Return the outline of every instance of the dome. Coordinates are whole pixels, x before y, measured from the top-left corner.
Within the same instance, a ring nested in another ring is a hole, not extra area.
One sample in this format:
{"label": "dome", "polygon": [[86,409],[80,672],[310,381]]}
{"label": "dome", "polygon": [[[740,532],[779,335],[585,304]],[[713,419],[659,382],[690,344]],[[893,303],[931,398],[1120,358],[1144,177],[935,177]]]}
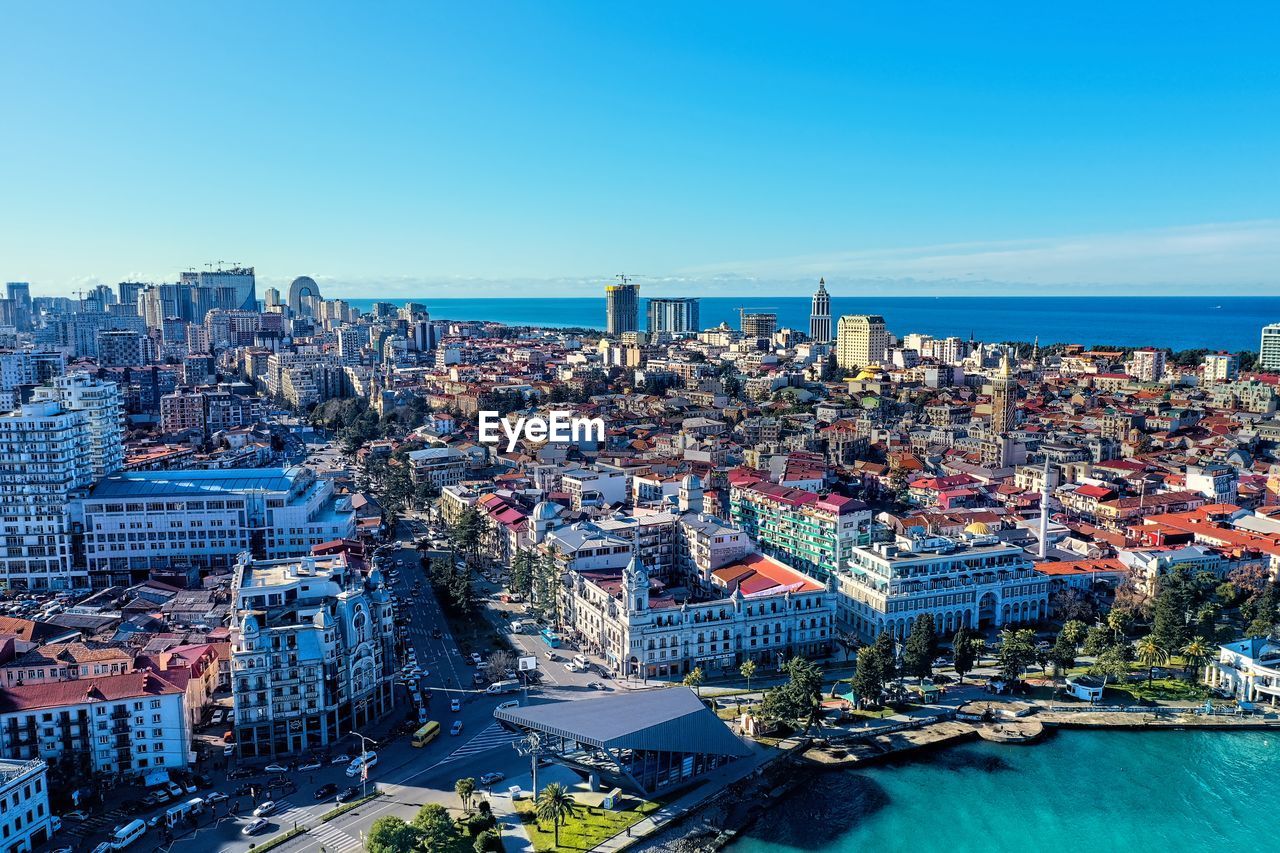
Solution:
{"label": "dome", "polygon": [[965,532],[971,534],[984,536],[990,534],[990,527],[984,522],[975,521],[965,527]]}
{"label": "dome", "polygon": [[561,511],[559,505],[545,501],[541,501],[534,507],[533,517],[535,521],[550,521],[558,518]]}
{"label": "dome", "polygon": [[680,484],[680,488],[684,490],[693,490],[702,488],[702,484],[699,478],[694,475],[690,474],[683,477]]}

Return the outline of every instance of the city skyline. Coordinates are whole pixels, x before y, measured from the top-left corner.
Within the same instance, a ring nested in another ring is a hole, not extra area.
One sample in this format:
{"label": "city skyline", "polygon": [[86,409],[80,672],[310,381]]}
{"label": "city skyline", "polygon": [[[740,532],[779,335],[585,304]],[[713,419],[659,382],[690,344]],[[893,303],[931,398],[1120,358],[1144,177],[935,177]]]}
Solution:
{"label": "city skyline", "polygon": [[[1274,8],[1255,5],[1230,18],[1199,7],[1138,4],[1097,14],[1061,9],[1049,24],[1037,9],[958,15],[941,6],[913,11],[820,9],[799,17],[756,4],[737,7],[735,16],[682,8],[679,28],[653,10],[504,7],[496,20],[462,8],[388,7],[379,13],[308,15],[287,4],[178,13],[166,9],[106,10],[86,4],[66,9],[16,8],[7,22],[14,37],[0,64],[16,85],[5,110],[13,131],[0,140],[7,204],[0,216],[1,275],[52,295],[119,280],[171,281],[181,271],[222,257],[255,264],[267,286],[309,274],[332,296],[517,296],[532,286],[563,296],[593,295],[618,272],[634,273],[650,295],[809,293],[820,274],[834,296],[859,290],[901,295],[1071,293],[1275,293],[1280,246],[1280,127],[1269,47],[1278,29]],[[216,47],[217,62],[158,62],[154,46],[196,38]],[[103,32],[112,33],[112,51],[98,50]]]}

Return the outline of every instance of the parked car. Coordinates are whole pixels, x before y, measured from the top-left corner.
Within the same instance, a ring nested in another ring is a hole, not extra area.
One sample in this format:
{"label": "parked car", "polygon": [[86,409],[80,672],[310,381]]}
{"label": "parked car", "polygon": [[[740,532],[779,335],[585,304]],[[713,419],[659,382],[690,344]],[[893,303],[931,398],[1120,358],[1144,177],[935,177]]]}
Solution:
{"label": "parked car", "polygon": [[288,768],[282,765],[273,763],[268,765],[263,770],[268,773],[288,773]]}
{"label": "parked car", "polygon": [[336,784],[332,783],[327,783],[316,789],[314,793],[314,799],[319,800],[323,800],[335,794],[337,790]]}
{"label": "parked car", "polygon": [[215,791],[209,794],[205,797],[206,803],[211,805],[215,805],[218,803],[226,801],[230,798],[228,795],[222,792]]}
{"label": "parked car", "polygon": [[336,799],[337,803],[344,803],[359,798],[362,790],[356,786],[349,786],[339,793]]}
{"label": "parked car", "polygon": [[482,774],[479,778],[480,783],[485,786],[490,786],[505,779],[505,774],[498,771]]}
{"label": "parked car", "polygon": [[478,667],[484,662],[482,657],[478,652],[474,652],[470,654],[470,660],[472,664]]}
{"label": "parked car", "polygon": [[172,797],[181,797],[185,792],[183,788],[174,782],[169,782],[166,787],[167,790]]}
{"label": "parked car", "polygon": [[223,750],[223,755],[229,757],[235,754],[235,747],[232,745],[226,745]]}
{"label": "parked car", "polygon": [[321,762],[317,760],[311,760],[297,767],[298,772],[307,772],[319,769],[323,766]]}

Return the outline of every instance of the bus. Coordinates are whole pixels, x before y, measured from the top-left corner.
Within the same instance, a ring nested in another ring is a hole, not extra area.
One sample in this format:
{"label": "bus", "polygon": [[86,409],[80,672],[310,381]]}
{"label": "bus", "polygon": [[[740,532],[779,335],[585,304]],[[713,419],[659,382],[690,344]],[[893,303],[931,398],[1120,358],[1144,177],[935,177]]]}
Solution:
{"label": "bus", "polygon": [[429,721],[414,733],[411,743],[413,747],[422,747],[429,743],[439,735],[441,727],[437,721]]}
{"label": "bus", "polygon": [[559,648],[561,643],[561,639],[559,635],[549,628],[545,628],[540,633],[542,638],[550,648]]}

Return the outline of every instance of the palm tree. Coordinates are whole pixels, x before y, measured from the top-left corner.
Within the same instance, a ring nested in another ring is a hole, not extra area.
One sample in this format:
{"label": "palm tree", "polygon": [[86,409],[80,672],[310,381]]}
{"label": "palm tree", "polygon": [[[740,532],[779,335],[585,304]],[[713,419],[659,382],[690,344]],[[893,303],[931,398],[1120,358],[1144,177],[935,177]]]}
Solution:
{"label": "palm tree", "polygon": [[474,778],[467,777],[456,780],[455,785],[455,792],[461,801],[465,811],[469,813],[471,809],[471,802],[476,790],[476,782]]}
{"label": "palm tree", "polygon": [[700,686],[703,682],[705,678],[705,673],[701,667],[696,667],[684,676],[683,683],[686,686],[690,686],[694,687],[697,694],[700,698]]}
{"label": "palm tree", "polygon": [[570,817],[576,816],[577,804],[563,784],[554,782],[547,785],[538,793],[535,805],[535,814],[538,821],[548,820],[553,822],[554,832],[554,847],[559,847],[559,830],[562,823]]}
{"label": "palm tree", "polygon": [[1148,636],[1138,643],[1137,650],[1138,659],[1143,665],[1148,667],[1148,688],[1152,685],[1154,667],[1165,663],[1168,659],[1168,653],[1152,636]]}
{"label": "palm tree", "polygon": [[750,690],[751,680],[756,673],[757,667],[756,663],[752,660],[748,659],[742,663],[740,670],[740,674],[746,681],[748,693]]}
{"label": "palm tree", "polygon": [[1194,670],[1198,673],[1201,668],[1205,666],[1211,655],[1209,645],[1205,638],[1197,636],[1188,642],[1181,651],[1186,663],[1188,670]]}

